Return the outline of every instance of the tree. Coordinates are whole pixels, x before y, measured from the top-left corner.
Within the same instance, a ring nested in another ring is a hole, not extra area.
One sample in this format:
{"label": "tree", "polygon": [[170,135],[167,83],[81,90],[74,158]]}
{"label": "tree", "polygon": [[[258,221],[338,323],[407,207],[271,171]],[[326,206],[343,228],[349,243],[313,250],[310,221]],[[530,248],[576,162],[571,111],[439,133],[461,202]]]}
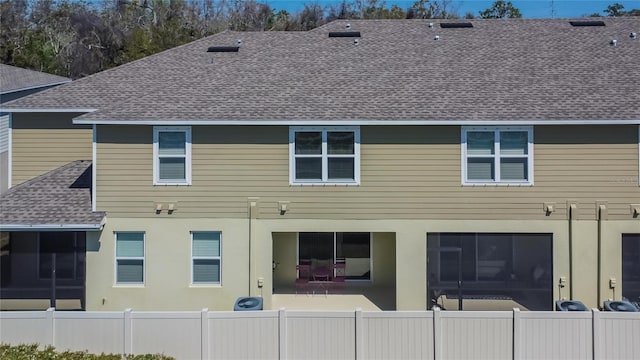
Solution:
{"label": "tree", "polygon": [[614,3],[614,4],[608,6],[604,11],[607,15],[611,17],[624,16],[626,12],[624,10],[623,12],[624,6],[618,3]]}
{"label": "tree", "polygon": [[497,1],[493,3],[491,7],[479,12],[480,18],[487,19],[517,18],[521,18],[522,16],[519,9],[515,8],[510,1],[497,0]]}
{"label": "tree", "polygon": [[438,19],[457,18],[459,17],[456,12],[452,7],[452,0],[417,0],[407,12],[407,18],[412,19],[412,18],[425,19]]}

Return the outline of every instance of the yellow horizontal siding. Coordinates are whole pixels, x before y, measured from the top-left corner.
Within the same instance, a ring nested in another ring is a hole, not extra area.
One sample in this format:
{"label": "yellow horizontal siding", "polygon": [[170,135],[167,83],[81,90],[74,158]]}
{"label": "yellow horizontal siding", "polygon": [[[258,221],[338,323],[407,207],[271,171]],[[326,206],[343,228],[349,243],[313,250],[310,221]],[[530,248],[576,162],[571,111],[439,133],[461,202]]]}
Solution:
{"label": "yellow horizontal siding", "polygon": [[73,161],[78,160],[92,160],[92,127],[72,125],[72,118],[79,115],[74,113],[64,114],[36,113],[17,113],[12,115],[12,184],[16,185]]}
{"label": "yellow horizontal siding", "polygon": [[[534,186],[461,186],[460,127],[361,127],[361,184],[357,186],[289,186],[288,127],[257,127],[207,126],[193,127],[193,181],[191,186],[153,186],[152,126],[130,126],[125,129],[114,126],[98,126],[98,208],[116,216],[139,217],[159,216],[170,217],[247,217],[247,197],[259,197],[258,213],[261,218],[288,219],[302,218],[341,219],[565,219],[567,200],[578,201],[579,218],[593,218],[595,214],[595,201],[608,200],[609,218],[629,219],[629,203],[640,203],[640,188],[638,184],[638,126],[536,126],[534,133]],[[155,203],[176,203],[176,210],[173,215],[155,214]],[[543,202],[556,202],[557,211],[548,218],[543,211]],[[279,215],[277,201],[290,201],[289,210],[284,217]]]}

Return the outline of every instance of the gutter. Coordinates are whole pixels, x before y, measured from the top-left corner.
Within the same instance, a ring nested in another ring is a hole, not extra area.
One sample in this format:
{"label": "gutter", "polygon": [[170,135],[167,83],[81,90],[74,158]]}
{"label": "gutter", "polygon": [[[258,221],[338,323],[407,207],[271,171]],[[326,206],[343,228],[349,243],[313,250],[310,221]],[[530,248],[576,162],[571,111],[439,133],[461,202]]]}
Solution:
{"label": "gutter", "polygon": [[64,84],[72,82],[72,81],[73,80],[69,79],[68,80],[60,81],[56,82],[30,86],[22,88],[8,90],[1,92],[0,91],[0,95],[4,95],[23,91],[41,88],[46,88]]}
{"label": "gutter", "polygon": [[17,113],[85,113],[97,111],[99,109],[91,108],[0,108],[0,112]]}
{"label": "gutter", "polygon": [[30,224],[0,224],[0,231],[69,231],[102,231],[105,222],[103,222],[99,224]]}
{"label": "gutter", "polygon": [[[114,119],[96,120],[75,118],[72,123],[78,125],[158,125],[162,126],[183,125],[267,125],[328,126],[387,125],[451,125],[474,126],[507,126],[540,125],[640,125],[640,119],[630,120],[603,120],[488,120],[199,120],[193,119],[175,120],[120,120]],[[78,112],[92,112],[96,109],[66,109]],[[0,109],[0,111],[11,112],[29,112],[9,109]],[[62,110],[48,109],[52,112],[62,112]],[[38,111],[30,112],[46,112],[42,109]]]}

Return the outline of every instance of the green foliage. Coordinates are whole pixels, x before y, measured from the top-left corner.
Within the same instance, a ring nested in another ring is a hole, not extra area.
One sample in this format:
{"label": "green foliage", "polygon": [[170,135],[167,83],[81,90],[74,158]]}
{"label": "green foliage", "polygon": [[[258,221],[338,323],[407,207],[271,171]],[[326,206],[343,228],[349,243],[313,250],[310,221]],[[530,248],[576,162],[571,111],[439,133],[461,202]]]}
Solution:
{"label": "green foliage", "polygon": [[0,359],[7,360],[124,360],[172,360],[174,358],[160,354],[131,355],[107,354],[101,354],[99,355],[91,354],[86,351],[66,351],[62,352],[56,351],[54,347],[49,346],[41,350],[37,344],[29,344],[13,346],[5,344],[0,344]]}
{"label": "green foliage", "polygon": [[604,11],[607,15],[608,16],[623,16],[625,12],[623,11],[624,7],[624,6],[618,3],[616,3],[609,5]]}
{"label": "green foliage", "polygon": [[[602,11],[609,17],[632,16],[640,16],[640,9],[633,9],[629,11],[625,11],[623,4],[615,3],[608,6]],[[595,13],[588,16],[592,17],[599,17],[603,16],[599,13]]]}
{"label": "green foliage", "polygon": [[515,18],[521,18],[522,16],[519,9],[515,8],[510,1],[497,0],[497,1],[493,3],[491,7],[479,12],[480,18],[487,19]]}

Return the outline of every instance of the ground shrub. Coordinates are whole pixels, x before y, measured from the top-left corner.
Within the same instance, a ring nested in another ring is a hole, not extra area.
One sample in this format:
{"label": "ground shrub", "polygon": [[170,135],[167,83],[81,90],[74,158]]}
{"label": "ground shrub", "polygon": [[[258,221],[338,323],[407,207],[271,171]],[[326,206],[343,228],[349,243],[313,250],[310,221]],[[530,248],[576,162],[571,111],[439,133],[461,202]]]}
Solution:
{"label": "ground shrub", "polygon": [[49,346],[41,350],[37,344],[10,345],[6,344],[0,344],[0,359],[5,360],[175,360],[174,358],[160,354],[131,355],[109,354],[102,354],[98,355],[88,353],[88,351],[56,351],[55,347]]}

